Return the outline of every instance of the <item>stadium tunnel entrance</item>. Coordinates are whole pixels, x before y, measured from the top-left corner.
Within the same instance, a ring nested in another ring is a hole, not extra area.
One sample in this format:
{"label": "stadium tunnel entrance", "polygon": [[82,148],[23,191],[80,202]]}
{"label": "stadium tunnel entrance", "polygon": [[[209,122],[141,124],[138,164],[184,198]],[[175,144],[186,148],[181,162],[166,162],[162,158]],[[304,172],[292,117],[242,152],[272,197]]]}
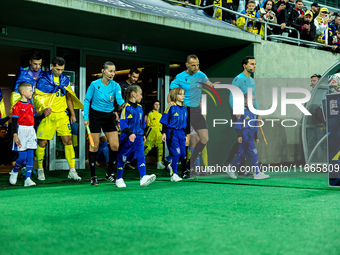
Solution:
{"label": "stadium tunnel entrance", "polygon": [[[261,41],[255,35],[234,29],[229,31],[229,25],[208,19],[213,25],[197,24],[197,29],[189,30],[184,25],[190,22],[185,21],[178,24],[178,19],[168,18],[164,19],[167,23],[155,23],[151,16],[146,15],[142,17],[143,21],[136,19],[128,19],[116,14],[110,15],[109,10],[118,11],[117,7],[108,7],[106,15],[99,12],[92,13],[92,4],[87,3],[88,9],[73,9],[66,5],[54,6],[48,3],[42,4],[36,1],[28,1],[14,0],[5,2],[3,8],[8,11],[0,16],[1,32],[0,36],[1,72],[2,82],[1,87],[5,87],[6,99],[10,92],[16,77],[8,77],[9,73],[16,73],[20,65],[27,66],[30,53],[35,49],[43,52],[43,70],[47,71],[54,56],[61,56],[66,60],[65,73],[70,77],[74,90],[82,103],[84,100],[87,87],[95,78],[92,74],[100,73],[102,63],[108,60],[115,62],[118,72],[114,80],[119,82],[127,78],[126,70],[135,67],[142,69],[141,82],[144,93],[143,107],[146,114],[151,110],[153,100],[157,97],[161,102],[160,112],[164,110],[171,80],[179,73],[186,69],[184,64],[187,55],[193,53],[199,56],[202,70],[210,77],[233,77],[239,73],[239,68],[234,63],[242,57],[253,54],[254,42]],[[86,152],[85,131],[81,111],[76,111],[77,125],[73,126],[77,169],[84,169]],[[46,170],[66,170],[68,167],[59,138],[56,138],[49,143],[47,158]],[[57,27],[51,17],[57,17],[62,12],[64,17],[75,17],[71,23],[69,19],[60,19]],[[126,43],[138,48],[136,52],[123,51],[121,46]],[[124,10],[128,14],[139,14],[130,10]],[[39,21],[39,26],[35,26],[37,17]],[[187,10],[179,8],[180,12]],[[9,71],[6,66],[11,67]]]}

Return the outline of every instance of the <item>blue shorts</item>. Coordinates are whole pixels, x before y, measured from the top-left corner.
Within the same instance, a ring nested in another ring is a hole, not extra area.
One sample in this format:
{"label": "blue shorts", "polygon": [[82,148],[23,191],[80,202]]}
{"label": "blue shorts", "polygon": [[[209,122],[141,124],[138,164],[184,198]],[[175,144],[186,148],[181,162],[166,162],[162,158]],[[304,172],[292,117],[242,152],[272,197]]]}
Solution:
{"label": "blue shorts", "polygon": [[168,128],[166,131],[166,140],[169,152],[172,157],[175,156],[179,156],[181,155],[185,157],[186,155],[186,150],[185,146],[186,136],[184,130],[179,130]]}
{"label": "blue shorts", "polygon": [[117,161],[122,162],[124,163],[128,161],[130,162],[135,158],[144,158],[145,156],[144,151],[144,147],[143,136],[139,135],[137,135],[133,144],[130,140],[128,135],[124,133],[123,132],[120,136],[119,143],[119,148],[117,156]]}

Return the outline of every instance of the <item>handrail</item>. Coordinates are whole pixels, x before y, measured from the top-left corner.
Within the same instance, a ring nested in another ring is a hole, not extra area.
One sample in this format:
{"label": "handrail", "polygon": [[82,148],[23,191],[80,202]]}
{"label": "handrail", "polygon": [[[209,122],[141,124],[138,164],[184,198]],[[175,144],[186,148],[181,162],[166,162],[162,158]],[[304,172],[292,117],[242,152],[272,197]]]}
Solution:
{"label": "handrail", "polygon": [[[288,37],[280,35],[269,35],[268,37],[272,39],[277,39],[283,41],[295,43],[299,45],[301,44],[313,47],[326,47],[325,44],[319,43],[317,42],[304,40],[290,37]],[[332,45],[328,45],[327,48],[331,48],[333,47]]]}

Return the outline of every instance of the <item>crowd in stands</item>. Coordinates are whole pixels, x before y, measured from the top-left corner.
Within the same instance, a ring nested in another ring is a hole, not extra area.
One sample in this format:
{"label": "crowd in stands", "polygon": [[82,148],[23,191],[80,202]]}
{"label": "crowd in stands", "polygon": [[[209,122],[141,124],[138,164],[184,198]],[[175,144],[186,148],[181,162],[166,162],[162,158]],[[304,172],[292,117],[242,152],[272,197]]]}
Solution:
{"label": "crowd in stands", "polygon": [[[216,5],[242,14],[245,16],[237,15],[219,8],[216,11],[215,18],[229,23],[238,27],[249,31],[256,34],[260,34],[263,39],[265,32],[265,27],[263,21],[270,23],[279,25],[280,26],[270,25],[267,26],[267,36],[274,35],[281,35],[293,38],[298,38],[298,32],[301,40],[313,42],[317,42],[324,45],[325,49],[335,52],[340,52],[339,48],[340,42],[340,14],[331,12],[326,7],[320,7],[318,3],[314,3],[309,7],[305,6],[302,0],[267,0],[187,0],[177,0],[185,3],[184,7],[190,4],[205,7],[211,5]],[[213,16],[214,8],[205,8],[204,11],[208,16]],[[257,19],[246,19],[246,16]],[[268,40],[271,40],[269,36]]]}

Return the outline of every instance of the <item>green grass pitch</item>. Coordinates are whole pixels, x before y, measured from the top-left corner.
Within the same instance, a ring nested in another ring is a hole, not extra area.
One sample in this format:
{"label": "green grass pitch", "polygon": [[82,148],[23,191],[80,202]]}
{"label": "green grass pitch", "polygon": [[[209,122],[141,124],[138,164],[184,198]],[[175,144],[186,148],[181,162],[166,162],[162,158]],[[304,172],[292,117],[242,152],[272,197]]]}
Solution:
{"label": "green grass pitch", "polygon": [[[8,186],[8,174],[0,174],[0,223],[1,235],[0,248],[1,254],[164,254],[329,254],[340,254],[340,189],[328,187],[327,174],[294,174],[272,173],[269,180],[254,180],[250,178],[243,178],[232,180],[221,174],[175,183],[171,183],[167,173],[148,166],[147,172],[157,174],[157,181],[145,188],[139,187],[138,170],[127,171],[123,174],[128,188],[119,189],[111,183],[101,180],[98,187],[92,187],[88,180],[79,183],[66,181],[67,171],[57,171],[46,173],[46,181],[41,182],[33,178],[39,185],[27,188],[23,187],[23,179],[18,179],[18,186]],[[85,179],[89,179],[89,170],[83,170],[78,173]],[[106,170],[98,168],[98,178],[103,178]]]}

